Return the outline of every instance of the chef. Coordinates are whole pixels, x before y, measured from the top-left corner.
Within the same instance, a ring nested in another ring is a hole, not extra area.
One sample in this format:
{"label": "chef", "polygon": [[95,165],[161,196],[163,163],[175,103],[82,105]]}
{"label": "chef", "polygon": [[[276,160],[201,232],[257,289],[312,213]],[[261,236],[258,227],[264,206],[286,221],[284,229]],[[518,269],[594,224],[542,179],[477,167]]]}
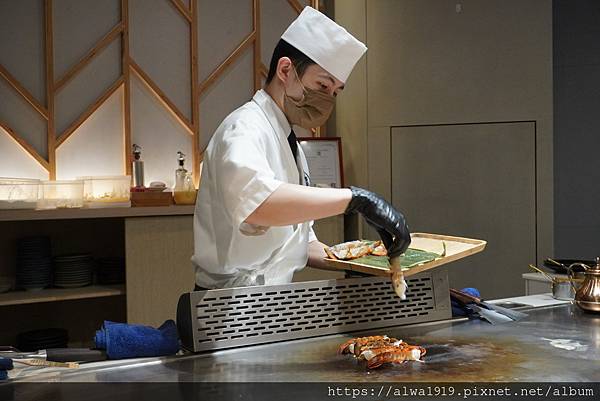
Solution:
{"label": "chef", "polygon": [[316,267],[323,266],[324,250],[311,227],[314,220],[345,213],[360,213],[379,233],[391,257],[404,253],[410,242],[410,234],[404,217],[380,196],[367,190],[354,187],[347,189],[309,187],[310,178],[305,156],[296,139],[293,125],[309,129],[323,125],[331,114],[337,95],[343,90],[345,82],[355,64],[367,50],[366,46],[333,21],[315,9],[307,6],[283,34],[273,53],[265,88],[256,92],[251,100],[228,115],[215,132],[205,152],[200,187],[194,214],[194,253],[192,260],[195,270],[196,290],[291,283],[294,272],[308,265]]}

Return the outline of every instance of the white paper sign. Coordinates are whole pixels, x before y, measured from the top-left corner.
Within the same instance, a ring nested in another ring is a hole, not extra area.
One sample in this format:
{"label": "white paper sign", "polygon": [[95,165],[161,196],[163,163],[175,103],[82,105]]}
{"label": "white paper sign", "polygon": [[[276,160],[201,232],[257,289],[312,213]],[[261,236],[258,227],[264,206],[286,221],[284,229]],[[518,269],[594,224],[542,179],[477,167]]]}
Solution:
{"label": "white paper sign", "polygon": [[307,159],[310,175],[311,185],[318,187],[325,187],[342,188],[342,183],[340,164],[339,141],[334,139],[330,140],[324,139],[316,140],[304,139],[300,138],[300,143]]}

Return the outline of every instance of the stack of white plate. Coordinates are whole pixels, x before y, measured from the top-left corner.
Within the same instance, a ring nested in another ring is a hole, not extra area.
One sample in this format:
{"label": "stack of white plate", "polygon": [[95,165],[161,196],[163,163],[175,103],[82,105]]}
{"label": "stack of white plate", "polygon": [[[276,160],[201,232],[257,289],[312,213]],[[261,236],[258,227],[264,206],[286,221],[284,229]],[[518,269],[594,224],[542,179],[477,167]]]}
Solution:
{"label": "stack of white plate", "polygon": [[93,279],[93,260],[90,254],[80,254],[76,255],[69,255],[59,256],[54,258],[54,286],[58,287],[67,288],[83,287],[92,283]]}

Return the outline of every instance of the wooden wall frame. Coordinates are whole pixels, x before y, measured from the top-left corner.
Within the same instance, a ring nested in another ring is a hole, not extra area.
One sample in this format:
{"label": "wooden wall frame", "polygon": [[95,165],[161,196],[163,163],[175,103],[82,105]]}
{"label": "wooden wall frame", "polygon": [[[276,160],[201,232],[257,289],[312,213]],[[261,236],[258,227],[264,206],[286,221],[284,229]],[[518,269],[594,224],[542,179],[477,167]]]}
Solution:
{"label": "wooden wall frame", "polygon": [[[44,0],[44,44],[46,104],[42,104],[0,63],[0,79],[4,79],[17,94],[21,97],[47,121],[47,143],[48,155],[46,159],[5,121],[0,120],[0,126],[31,156],[47,171],[51,180],[56,179],[56,150],[69,139],[86,120],[119,88],[124,87],[123,106],[123,136],[125,163],[123,170],[125,174],[131,174],[131,72],[136,75],[191,136],[193,153],[192,169],[196,186],[199,182],[199,167],[204,152],[199,147],[200,127],[199,98],[239,57],[248,47],[253,46],[253,86],[256,91],[262,86],[262,79],[266,77],[268,69],[261,60],[261,37],[260,0],[252,0],[252,31],[241,42],[209,75],[202,83],[198,80],[198,0],[189,0],[189,7],[181,0],[166,0],[189,25],[190,44],[191,104],[191,121],[187,118],[152,79],[131,57],[129,50],[129,0],[120,0],[120,21],[108,32],[80,59],[61,77],[55,81],[54,71],[53,0]],[[104,92],[61,133],[56,134],[55,99],[57,93],[76,76],[111,43],[120,38],[121,42],[121,60],[122,74]],[[299,14],[304,6],[297,0],[287,0],[288,4]],[[319,0],[310,0],[310,6],[319,9]],[[312,131],[314,136],[319,137],[323,131],[321,127]]]}

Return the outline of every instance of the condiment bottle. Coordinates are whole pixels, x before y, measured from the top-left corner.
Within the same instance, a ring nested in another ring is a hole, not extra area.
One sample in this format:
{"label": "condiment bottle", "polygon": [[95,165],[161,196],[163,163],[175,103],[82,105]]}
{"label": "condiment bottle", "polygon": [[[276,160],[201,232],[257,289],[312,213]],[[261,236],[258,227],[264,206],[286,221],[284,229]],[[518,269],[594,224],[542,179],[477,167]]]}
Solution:
{"label": "condiment bottle", "polygon": [[144,163],[141,159],[141,148],[138,144],[133,144],[132,149],[133,147],[133,159],[132,163],[133,177],[133,184],[134,188],[140,189],[144,189]]}
{"label": "condiment bottle", "polygon": [[176,204],[185,205],[195,204],[196,196],[196,191],[191,174],[184,168],[185,159],[185,155],[180,151],[177,152],[178,158],[178,167],[175,173],[175,185],[173,189],[173,195]]}

